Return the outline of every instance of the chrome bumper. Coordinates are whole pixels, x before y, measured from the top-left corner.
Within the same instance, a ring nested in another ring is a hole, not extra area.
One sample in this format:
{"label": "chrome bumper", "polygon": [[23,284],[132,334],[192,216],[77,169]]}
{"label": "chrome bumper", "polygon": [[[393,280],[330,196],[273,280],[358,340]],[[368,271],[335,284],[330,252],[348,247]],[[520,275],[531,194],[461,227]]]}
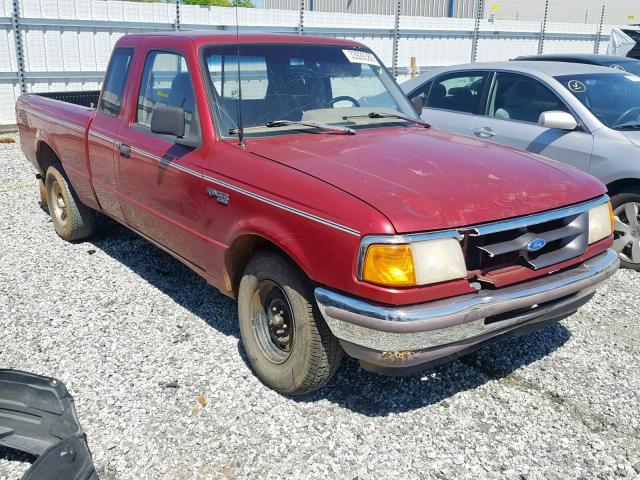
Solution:
{"label": "chrome bumper", "polygon": [[559,319],[572,313],[589,299],[601,282],[615,273],[619,266],[617,254],[610,249],[603,253],[571,269],[551,274],[532,281],[496,290],[483,290],[479,292],[432,302],[404,307],[379,306],[322,288],[316,288],[315,295],[320,311],[334,335],[342,341],[379,352],[414,352],[475,339],[491,338],[518,327],[546,319]]}

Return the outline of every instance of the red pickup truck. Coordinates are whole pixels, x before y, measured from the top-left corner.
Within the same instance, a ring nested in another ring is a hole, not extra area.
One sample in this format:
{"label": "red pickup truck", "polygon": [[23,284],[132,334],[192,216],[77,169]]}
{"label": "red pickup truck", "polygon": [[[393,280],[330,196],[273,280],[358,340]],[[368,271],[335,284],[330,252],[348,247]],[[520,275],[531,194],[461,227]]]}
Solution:
{"label": "red pickup truck", "polygon": [[416,115],[421,106],[410,104],[376,55],[360,43],[340,39],[264,34],[191,33],[128,35],[117,41],[101,91],[21,95],[16,106],[22,150],[38,171],[56,232],[68,242],[89,237],[98,211],[122,223],[183,262],[225,294],[238,299],[240,335],[254,371],[265,384],[286,394],[303,394],[324,385],[336,371],[344,352],[358,359],[365,368],[387,374],[411,372],[458,356],[493,340],[535,329],[570,315],[592,297],[598,284],[618,269],[618,257],[612,250],[612,216],[604,186],[588,175],[537,156],[432,129]]}

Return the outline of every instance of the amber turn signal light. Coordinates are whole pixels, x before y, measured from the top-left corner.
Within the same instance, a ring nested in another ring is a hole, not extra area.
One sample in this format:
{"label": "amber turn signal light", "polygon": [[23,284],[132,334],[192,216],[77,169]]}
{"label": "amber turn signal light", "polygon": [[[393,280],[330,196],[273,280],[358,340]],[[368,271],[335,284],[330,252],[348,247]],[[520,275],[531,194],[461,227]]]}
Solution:
{"label": "amber turn signal light", "polygon": [[407,244],[391,244],[387,245],[379,244],[374,244],[369,246],[366,252],[362,273],[362,278],[364,281],[389,287],[410,287],[416,285],[416,276],[411,246]]}

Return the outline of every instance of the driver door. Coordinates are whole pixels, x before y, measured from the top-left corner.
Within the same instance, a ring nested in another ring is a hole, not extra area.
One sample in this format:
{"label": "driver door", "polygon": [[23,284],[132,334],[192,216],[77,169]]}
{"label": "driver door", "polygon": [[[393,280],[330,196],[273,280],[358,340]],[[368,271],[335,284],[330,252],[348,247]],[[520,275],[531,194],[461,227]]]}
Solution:
{"label": "driver door", "polygon": [[206,246],[202,233],[202,210],[206,195],[202,175],[207,153],[204,148],[190,148],[176,144],[176,138],[170,135],[159,135],[150,131],[151,120],[156,106],[173,106],[185,109],[186,135],[194,129],[199,129],[198,113],[196,107],[191,72],[184,56],[173,51],[151,50],[147,54],[136,98],[128,121],[124,123],[119,132],[118,163],[118,179],[121,192],[121,204],[127,224],[197,266],[203,266]]}
{"label": "driver door", "polygon": [[478,138],[537,154],[575,167],[588,172],[594,141],[590,133],[582,129],[571,131],[541,127],[537,124],[540,114],[545,111],[558,110],[572,113],[565,104],[553,91],[536,79],[528,76],[514,73],[497,72],[487,103],[486,116],[477,117],[473,126],[474,135]]}

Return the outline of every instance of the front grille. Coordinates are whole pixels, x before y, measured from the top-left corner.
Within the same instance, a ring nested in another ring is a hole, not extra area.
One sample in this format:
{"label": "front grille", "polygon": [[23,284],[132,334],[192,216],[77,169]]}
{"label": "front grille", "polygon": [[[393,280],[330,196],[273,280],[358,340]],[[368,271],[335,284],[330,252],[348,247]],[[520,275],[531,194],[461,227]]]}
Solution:
{"label": "front grille", "polygon": [[[498,231],[494,228],[477,227],[466,235],[466,258],[468,270],[485,273],[505,267],[517,265],[531,268],[536,270],[565,261],[583,254],[588,246],[588,210],[560,218],[527,225],[520,224],[516,227]],[[536,250],[532,247],[543,245],[543,247]]]}

